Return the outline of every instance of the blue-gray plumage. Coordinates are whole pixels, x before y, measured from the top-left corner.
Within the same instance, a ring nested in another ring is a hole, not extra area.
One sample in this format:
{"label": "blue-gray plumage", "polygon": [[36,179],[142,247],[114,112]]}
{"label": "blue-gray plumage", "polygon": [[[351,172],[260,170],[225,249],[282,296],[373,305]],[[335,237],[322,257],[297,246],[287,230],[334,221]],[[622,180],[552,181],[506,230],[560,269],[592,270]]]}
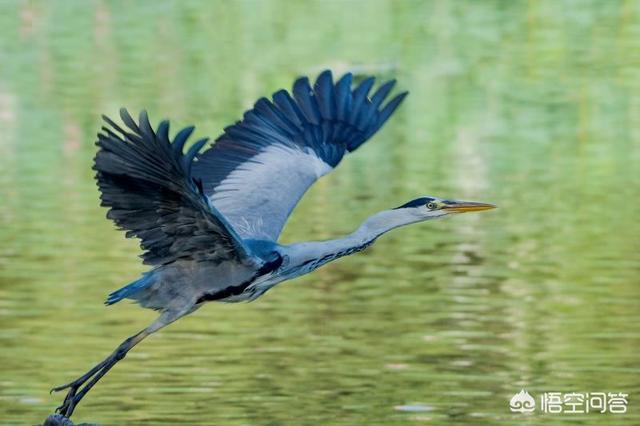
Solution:
{"label": "blue-gray plumage", "polygon": [[385,102],[395,82],[384,83],[370,95],[375,80],[371,76],[352,89],[352,74],[346,74],[334,84],[331,73],[326,71],[319,75],[313,88],[304,76],[294,83],[292,95],[283,89],[274,94],[271,101],[263,97],[237,124],[228,127],[210,148],[200,153],[207,140],[195,141],[185,153],[184,147],[194,127],[182,128],[171,141],[168,121],[162,121],[154,131],[146,114],[142,111],[137,122],[123,109],[120,113],[124,128],[104,116],[107,125],[99,133],[94,167],[103,205],[109,208],[107,215],[130,237],[140,238],[143,262],[152,268],[139,279],[109,295],[105,303],[110,305],[126,298],[160,312],[159,317],[148,327],[126,340],[107,358],[76,380],[52,390],[69,389],[59,412],[70,417],[78,403],[99,379],[145,337],[211,301],[234,302],[254,300],[280,282],[303,275],[335,259],[363,250],[384,233],[397,227],[457,213],[490,209],[490,204],[445,200],[434,197],[419,197],[399,207],[372,215],[352,233],[340,239],[281,245],[277,241],[287,219],[302,196],[315,181],[335,168],[346,154],[357,149],[381,127],[406,97],[406,91]]}

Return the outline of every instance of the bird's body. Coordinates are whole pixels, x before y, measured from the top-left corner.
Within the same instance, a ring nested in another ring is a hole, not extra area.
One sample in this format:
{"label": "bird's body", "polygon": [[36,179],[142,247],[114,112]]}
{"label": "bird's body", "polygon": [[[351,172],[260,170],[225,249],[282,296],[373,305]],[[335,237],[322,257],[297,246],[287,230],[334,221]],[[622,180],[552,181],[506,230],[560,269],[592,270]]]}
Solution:
{"label": "bird's body", "polygon": [[397,227],[461,212],[490,209],[493,205],[445,200],[434,197],[420,197],[401,206],[372,215],[351,234],[338,239],[283,245],[277,242],[286,221],[299,200],[315,181],[335,168],[345,155],[361,146],[382,126],[407,95],[402,93],[383,105],[395,82],[386,82],[369,96],[374,79],[368,78],[352,89],[352,76],[347,74],[334,84],[330,72],[324,71],[312,89],[306,77],[296,80],[291,95],[283,90],[274,93],[272,101],[263,98],[235,124],[227,128],[212,147],[200,153],[207,140],[196,141],[185,153],[183,148],[194,128],[183,129],[170,139],[168,122],[162,121],[154,132],[144,111],[136,124],[126,110],[120,110],[124,128],[105,117],[107,125],[98,136],[98,150],[94,167],[103,205],[109,208],[108,216],[128,235],[140,238],[144,262],[152,267],[137,280],[109,295],[105,304],[112,304],[124,299],[132,299],[143,307],[158,310],[161,315],[151,325],[123,342],[110,356],[76,380],[53,390],[70,389],[58,410],[67,416],[71,415],[76,405],[99,379],[133,347],[148,335],[210,302],[237,302],[254,300],[279,283],[308,273],[336,259],[365,249],[381,235]]}

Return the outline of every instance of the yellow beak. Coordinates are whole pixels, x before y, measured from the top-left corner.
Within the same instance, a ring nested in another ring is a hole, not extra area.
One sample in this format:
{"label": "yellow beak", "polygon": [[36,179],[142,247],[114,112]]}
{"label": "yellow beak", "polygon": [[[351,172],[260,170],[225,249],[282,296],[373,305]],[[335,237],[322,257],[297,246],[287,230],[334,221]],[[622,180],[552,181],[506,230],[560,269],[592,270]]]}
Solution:
{"label": "yellow beak", "polygon": [[497,207],[496,205],[485,203],[476,202],[458,201],[450,201],[442,208],[449,212],[456,213],[460,213],[473,212],[493,209]]}

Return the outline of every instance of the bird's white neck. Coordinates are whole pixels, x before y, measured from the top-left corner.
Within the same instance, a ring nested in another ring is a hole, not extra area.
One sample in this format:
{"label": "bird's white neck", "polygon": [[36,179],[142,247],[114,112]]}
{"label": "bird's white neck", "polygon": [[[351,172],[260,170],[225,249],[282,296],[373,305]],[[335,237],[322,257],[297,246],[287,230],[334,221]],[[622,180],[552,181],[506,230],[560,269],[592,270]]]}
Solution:
{"label": "bird's white neck", "polygon": [[415,214],[415,211],[411,209],[394,209],[392,210],[386,210],[376,213],[365,220],[358,228],[358,229],[345,238],[366,242],[372,241],[381,235],[389,231],[398,227],[418,222],[425,219]]}
{"label": "bird's white neck", "polygon": [[286,253],[289,258],[289,264],[292,269],[303,268],[302,273],[307,273],[327,263],[336,259],[362,250],[370,245],[381,235],[395,228],[424,220],[425,219],[418,216],[410,209],[396,209],[392,210],[386,210],[375,214],[366,219],[354,232],[342,238],[324,241],[316,241],[294,244],[286,247]]}

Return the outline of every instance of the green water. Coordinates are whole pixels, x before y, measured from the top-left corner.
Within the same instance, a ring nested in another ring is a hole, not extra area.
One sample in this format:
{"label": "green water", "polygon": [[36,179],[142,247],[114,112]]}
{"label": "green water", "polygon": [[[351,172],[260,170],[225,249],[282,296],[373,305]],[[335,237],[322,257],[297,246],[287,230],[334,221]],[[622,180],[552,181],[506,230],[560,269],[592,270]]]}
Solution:
{"label": "green water", "polygon": [[[156,315],[126,302],[107,308],[102,305],[105,295],[139,275],[137,242],[125,239],[104,216],[90,170],[101,112],[114,116],[120,106],[148,109],[153,122],[170,117],[176,125],[197,124],[197,136],[215,136],[257,98],[289,85],[297,74],[317,74],[323,68],[396,78],[411,94],[382,132],[310,191],[286,228],[284,242],[335,237],[354,229],[368,215],[425,194],[497,203],[499,210],[413,226],[388,234],[365,252],[339,261],[303,278],[280,286],[252,304],[209,305],[145,341],[100,382],[77,409],[74,419],[105,424],[348,425],[462,424],[467,425],[640,424],[640,221],[640,2],[630,1],[477,1],[257,2],[3,1],[0,12],[0,424],[35,424],[51,412],[64,395],[48,395],[49,388],[74,378],[108,354],[123,339],[147,325]],[[523,387],[536,397],[543,392],[622,392],[630,394],[627,415],[511,414],[507,401]]]}

